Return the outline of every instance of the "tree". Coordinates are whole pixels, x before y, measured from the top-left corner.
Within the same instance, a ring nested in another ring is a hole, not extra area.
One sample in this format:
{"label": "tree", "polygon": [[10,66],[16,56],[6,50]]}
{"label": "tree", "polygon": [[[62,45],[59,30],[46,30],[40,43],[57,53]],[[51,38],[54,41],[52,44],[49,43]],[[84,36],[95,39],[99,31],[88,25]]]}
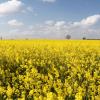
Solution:
{"label": "tree", "polygon": [[2,37],[0,37],[0,40],[2,40]]}
{"label": "tree", "polygon": [[69,35],[66,35],[66,39],[71,39],[71,35],[67,34]]}
{"label": "tree", "polygon": [[86,37],[83,37],[83,40],[86,40]]}

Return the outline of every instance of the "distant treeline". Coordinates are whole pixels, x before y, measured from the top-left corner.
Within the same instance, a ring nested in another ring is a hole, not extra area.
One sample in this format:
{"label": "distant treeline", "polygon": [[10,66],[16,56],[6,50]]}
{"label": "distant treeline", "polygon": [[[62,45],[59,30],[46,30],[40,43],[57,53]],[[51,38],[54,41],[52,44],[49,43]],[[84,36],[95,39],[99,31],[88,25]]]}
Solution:
{"label": "distant treeline", "polygon": [[100,39],[85,39],[88,40],[100,40]]}

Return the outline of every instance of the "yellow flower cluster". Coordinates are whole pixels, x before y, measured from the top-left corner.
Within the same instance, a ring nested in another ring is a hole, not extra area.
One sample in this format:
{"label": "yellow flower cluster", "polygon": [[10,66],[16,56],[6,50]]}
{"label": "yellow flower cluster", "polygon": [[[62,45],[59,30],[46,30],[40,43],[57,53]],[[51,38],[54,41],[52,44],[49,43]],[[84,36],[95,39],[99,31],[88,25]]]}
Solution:
{"label": "yellow flower cluster", "polygon": [[100,100],[100,42],[99,40],[95,41],[81,40],[4,40],[0,41],[0,100]]}

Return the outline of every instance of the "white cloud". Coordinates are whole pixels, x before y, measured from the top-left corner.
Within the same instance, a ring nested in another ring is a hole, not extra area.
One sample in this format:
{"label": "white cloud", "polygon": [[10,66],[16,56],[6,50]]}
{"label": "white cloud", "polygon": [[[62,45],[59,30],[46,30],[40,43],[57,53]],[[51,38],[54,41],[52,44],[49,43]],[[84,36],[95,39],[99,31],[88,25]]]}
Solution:
{"label": "white cloud", "polygon": [[85,27],[93,25],[97,23],[100,19],[100,15],[99,14],[97,15],[90,16],[84,19],[83,19],[79,22],[74,22],[73,24],[76,26],[85,26]]}
{"label": "white cloud", "polygon": [[44,2],[52,3],[56,2],[56,0],[41,0]]}
{"label": "white cloud", "polygon": [[[95,26],[96,23],[98,23],[100,18],[99,18],[100,16],[98,15],[92,15],[94,16],[90,16],[86,18],[85,17],[83,21],[83,18],[79,23],[81,24],[75,25],[76,22],[71,22],[71,23],[61,20],[63,21],[55,21],[51,20],[45,21],[45,24],[41,24],[33,27],[34,28],[30,30],[34,30],[33,34],[37,35],[37,37],[41,37],[52,38],[61,38],[59,39],[63,38],[64,39],[66,34],[71,34],[72,36],[72,38],[81,38],[81,40],[84,35],[89,38],[90,36],[90,39],[93,35],[94,36],[94,38],[96,38],[96,35],[98,36],[97,38],[100,38],[100,30],[95,29],[93,26]],[[94,35],[92,34],[95,34],[95,36]]]}
{"label": "white cloud", "polygon": [[44,24],[49,25],[54,25],[56,23],[52,20],[48,20],[44,22],[46,23]]}
{"label": "white cloud", "polygon": [[55,24],[55,26],[61,27],[59,26],[63,26],[67,23],[64,21],[57,21]]}
{"label": "white cloud", "polygon": [[15,27],[20,27],[24,25],[23,23],[14,19],[9,21],[8,20],[8,25]]}
{"label": "white cloud", "polygon": [[[32,26],[27,26],[23,25],[25,26],[21,28],[17,28],[20,29],[16,31],[16,30],[11,31],[13,35],[15,34],[17,36],[23,38],[45,38],[64,39],[65,37],[65,35],[70,34],[72,36],[72,40],[74,38],[78,39],[82,39],[85,35],[86,38],[100,38],[100,30],[98,26],[96,29],[96,23],[99,22],[99,15],[97,18],[97,14],[95,17],[95,14],[93,18],[93,15],[91,18],[91,16],[86,18],[85,17],[83,22],[83,18],[80,22],[77,23],[81,23],[76,25],[75,23],[77,22],[69,22],[71,23],[61,20],[63,21],[60,21],[48,20],[41,24],[31,25]],[[10,21],[10,23],[13,27],[12,23],[17,23],[15,22],[17,21]],[[20,26],[20,25],[17,24],[17,26]],[[91,21],[91,25],[90,23]],[[96,20],[93,20],[94,19]],[[15,24],[14,25],[16,26]],[[19,33],[21,34],[18,34]]]}
{"label": "white cloud", "polygon": [[9,14],[14,13],[20,11],[23,5],[24,4],[20,1],[16,0],[11,0],[6,2],[0,3],[0,15],[2,15],[0,16]]}

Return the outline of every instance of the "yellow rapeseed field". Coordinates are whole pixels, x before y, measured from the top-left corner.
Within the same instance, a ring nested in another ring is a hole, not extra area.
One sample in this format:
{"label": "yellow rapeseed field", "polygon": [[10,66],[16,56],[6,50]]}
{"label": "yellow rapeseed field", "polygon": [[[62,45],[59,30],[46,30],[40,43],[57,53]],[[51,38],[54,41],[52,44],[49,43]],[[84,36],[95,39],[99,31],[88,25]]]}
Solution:
{"label": "yellow rapeseed field", "polygon": [[48,40],[4,40],[0,41],[0,100],[100,100],[100,40]]}

